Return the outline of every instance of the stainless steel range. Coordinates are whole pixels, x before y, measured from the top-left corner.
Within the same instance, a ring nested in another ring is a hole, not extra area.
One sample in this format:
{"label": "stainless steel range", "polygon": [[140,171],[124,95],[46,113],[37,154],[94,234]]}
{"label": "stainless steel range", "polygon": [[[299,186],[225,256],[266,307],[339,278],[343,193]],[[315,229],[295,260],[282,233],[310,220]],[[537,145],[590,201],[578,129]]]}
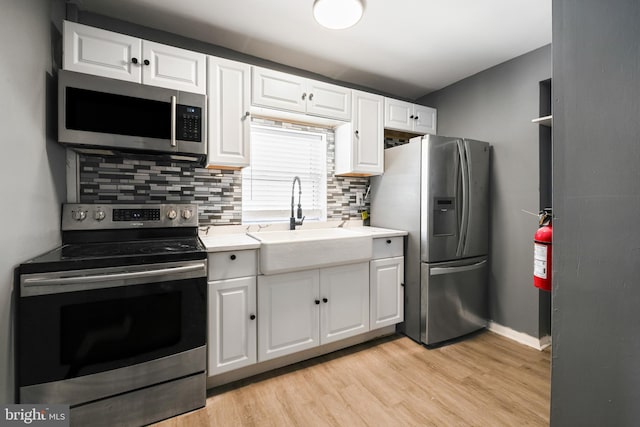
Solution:
{"label": "stainless steel range", "polygon": [[195,205],[97,205],[67,204],[62,207],[62,246],[20,265],[16,271],[16,392],[19,403],[71,404],[71,425],[137,425],[146,424],[204,406],[206,395],[206,251],[197,235],[197,209]]}

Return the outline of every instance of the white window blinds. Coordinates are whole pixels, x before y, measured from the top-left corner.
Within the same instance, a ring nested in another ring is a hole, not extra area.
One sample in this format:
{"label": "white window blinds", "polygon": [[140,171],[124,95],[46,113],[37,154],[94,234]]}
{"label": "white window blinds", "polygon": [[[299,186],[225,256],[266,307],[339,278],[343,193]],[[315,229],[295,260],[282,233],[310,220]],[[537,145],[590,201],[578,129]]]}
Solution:
{"label": "white window blinds", "polygon": [[[293,180],[296,175],[300,178],[302,186],[301,206],[306,221],[326,221],[326,157],[327,147],[325,134],[278,128],[269,128],[253,125],[251,129],[251,166],[242,170],[242,222],[265,222],[288,221],[291,213],[291,197]],[[299,189],[296,183],[294,195],[295,199],[294,214],[297,209]]]}

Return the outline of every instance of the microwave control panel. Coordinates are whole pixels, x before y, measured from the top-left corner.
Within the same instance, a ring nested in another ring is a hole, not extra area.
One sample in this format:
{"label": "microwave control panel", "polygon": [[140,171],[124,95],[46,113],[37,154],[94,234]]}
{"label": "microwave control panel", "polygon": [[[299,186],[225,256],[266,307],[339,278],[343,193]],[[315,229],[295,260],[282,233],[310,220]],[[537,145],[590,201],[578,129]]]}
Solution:
{"label": "microwave control panel", "polygon": [[178,104],[176,113],[177,115],[177,119],[176,138],[180,140],[187,141],[202,142],[202,109],[198,107],[189,106]]}

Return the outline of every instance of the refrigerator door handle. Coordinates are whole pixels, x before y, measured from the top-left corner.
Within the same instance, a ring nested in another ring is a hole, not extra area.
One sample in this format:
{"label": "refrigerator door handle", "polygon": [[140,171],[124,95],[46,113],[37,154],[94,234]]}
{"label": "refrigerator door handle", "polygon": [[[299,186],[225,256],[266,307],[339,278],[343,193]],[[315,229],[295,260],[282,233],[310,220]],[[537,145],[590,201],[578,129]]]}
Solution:
{"label": "refrigerator door handle", "polygon": [[430,269],[430,275],[432,276],[448,274],[463,272],[478,269],[484,266],[487,262],[487,260],[484,260],[477,263],[472,264],[458,267],[434,267]]}
{"label": "refrigerator door handle", "polygon": [[467,197],[465,197],[466,213],[466,220],[464,232],[463,244],[462,251],[461,255],[464,256],[468,254],[468,238],[469,234],[468,231],[470,219],[473,217],[472,206],[470,202],[471,194],[471,180],[472,170],[471,153],[469,147],[469,142],[466,140],[462,140],[464,141],[462,146],[464,149],[464,158],[466,173],[466,178],[463,178],[463,182],[467,184]]}
{"label": "refrigerator door handle", "polygon": [[468,203],[469,192],[468,171],[468,167],[466,159],[465,152],[462,141],[458,139],[457,144],[458,153],[460,161],[462,177],[462,220],[460,225],[458,245],[456,251],[456,256],[462,256],[466,238],[466,234],[468,223],[468,212],[469,208]]}

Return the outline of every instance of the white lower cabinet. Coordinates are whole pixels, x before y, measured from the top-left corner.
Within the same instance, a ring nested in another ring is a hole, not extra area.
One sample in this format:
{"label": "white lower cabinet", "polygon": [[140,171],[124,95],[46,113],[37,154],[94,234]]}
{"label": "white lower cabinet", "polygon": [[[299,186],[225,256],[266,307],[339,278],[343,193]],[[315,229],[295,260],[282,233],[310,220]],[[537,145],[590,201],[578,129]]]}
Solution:
{"label": "white lower cabinet", "polygon": [[375,259],[370,262],[370,329],[372,330],[395,324],[404,321],[404,257],[396,257],[392,258]]}
{"label": "white lower cabinet", "polygon": [[209,282],[208,301],[209,305],[208,374],[210,376],[233,370],[256,363],[256,276],[246,277]]}
{"label": "white lower cabinet", "polygon": [[319,342],[319,277],[318,270],[310,270],[296,272],[263,276],[258,276],[258,311],[260,318],[258,325],[258,361],[264,361],[317,346]]}
{"label": "white lower cabinet", "polygon": [[321,344],[325,344],[369,331],[369,262],[356,264],[320,269],[320,286],[321,308],[320,312],[321,324]]}
{"label": "white lower cabinet", "polygon": [[343,266],[264,276],[258,276],[258,311],[260,318],[258,325],[258,362],[268,360],[367,332],[369,328],[369,262]]}

